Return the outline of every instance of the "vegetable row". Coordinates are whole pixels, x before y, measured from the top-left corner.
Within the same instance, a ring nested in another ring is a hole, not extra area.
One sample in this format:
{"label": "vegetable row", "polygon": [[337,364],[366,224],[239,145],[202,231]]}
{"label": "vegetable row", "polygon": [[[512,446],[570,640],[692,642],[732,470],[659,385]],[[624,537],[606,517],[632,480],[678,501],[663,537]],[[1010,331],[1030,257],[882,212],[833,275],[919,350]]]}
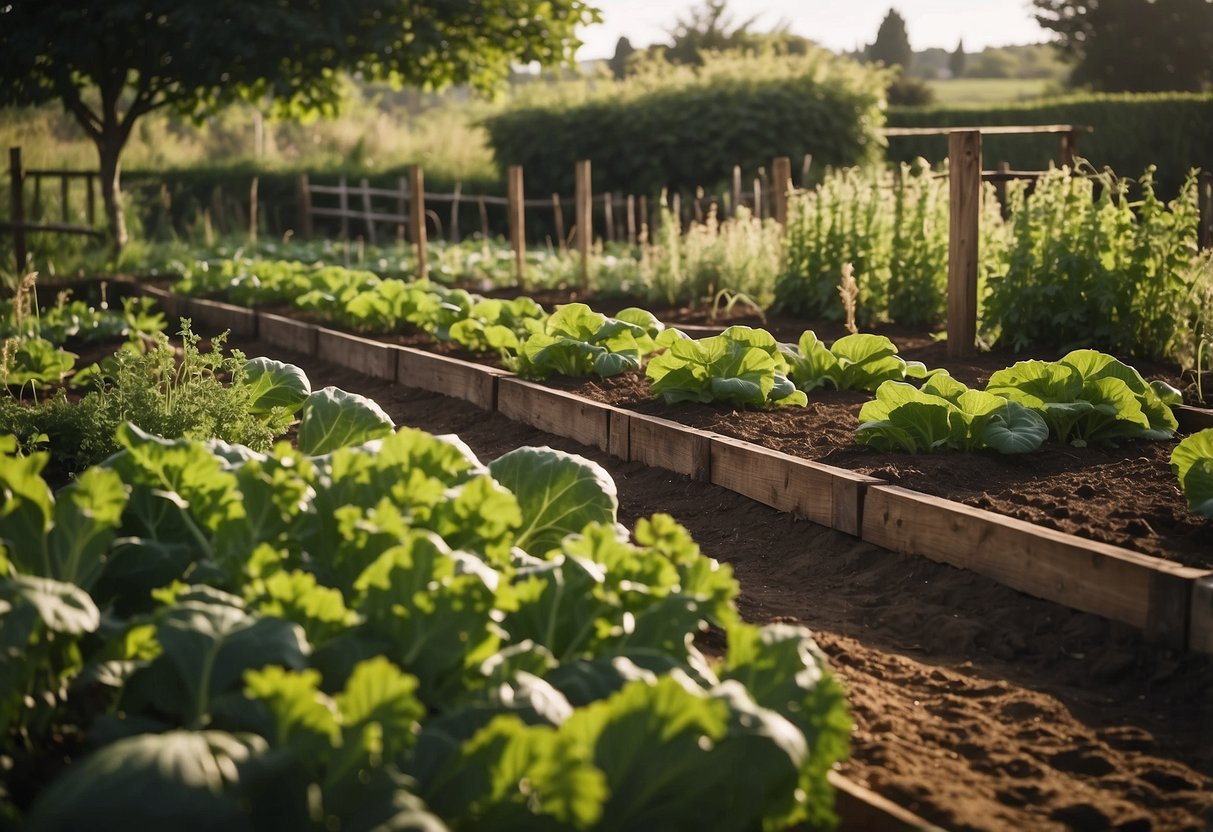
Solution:
{"label": "vegetable row", "polygon": [[[0,438],[0,606],[0,789],[0,823],[35,830],[95,828],[487,829],[784,828],[803,820],[820,825],[833,813],[826,773],[846,752],[849,724],[842,693],[806,631],[795,626],[748,626],[736,614],[737,582],[666,515],[640,520],[631,535],[618,524],[615,485],[603,469],[586,459],[544,448],[522,448],[483,465],[460,440],[409,430],[326,430],[312,454],[282,445],[267,454],[217,440],[163,439],[126,424],[117,431],[121,451],[54,494],[41,476],[48,454],[19,455],[12,437]],[[261,375],[262,398],[299,399],[292,372]],[[725,635],[727,649],[710,661],[695,640],[710,625]]]}

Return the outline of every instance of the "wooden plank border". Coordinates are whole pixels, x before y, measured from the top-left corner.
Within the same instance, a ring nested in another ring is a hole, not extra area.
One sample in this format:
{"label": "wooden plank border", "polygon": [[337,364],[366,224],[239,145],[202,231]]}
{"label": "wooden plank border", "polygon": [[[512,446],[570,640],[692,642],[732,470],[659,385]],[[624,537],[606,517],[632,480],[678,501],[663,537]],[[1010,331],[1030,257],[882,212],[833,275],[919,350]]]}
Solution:
{"label": "wooden plank border", "polygon": [[717,435],[661,418],[629,412],[628,459],[654,467],[660,467],[702,482],[711,482],[712,441]]}
{"label": "wooden plank border", "polygon": [[794,512],[816,523],[856,536],[861,530],[865,492],[869,486],[885,484],[883,480],[815,462],[730,437],[712,436],[710,478],[713,483],[781,511]]}
{"label": "wooden plank border", "polygon": [[168,327],[170,331],[175,331],[180,317],[189,317],[185,310],[187,297],[173,293],[169,288],[141,283],[135,283],[135,291],[140,295],[153,299],[167,318]]}
{"label": "wooden plank border", "polygon": [[530,425],[540,430],[570,439],[584,445],[606,451],[610,450],[611,407],[567,392],[552,389],[536,383],[512,377],[505,377],[498,380],[497,410],[508,418]]}
{"label": "wooden plank border", "polygon": [[1213,655],[1213,574],[1196,580],[1193,590],[1191,604],[1191,614],[1189,634],[1189,648],[1194,651]]}
{"label": "wooden plank border", "polygon": [[498,379],[508,375],[505,371],[408,347],[398,347],[396,384],[438,393],[469,402],[485,410],[497,410],[497,391]]}
{"label": "wooden plank border", "polygon": [[1189,618],[1196,581],[1213,572],[1181,566],[1161,559],[1037,526],[1030,523],[895,486],[876,486],[867,488],[862,530],[863,540],[895,551],[919,555],[990,577],[1007,586],[1041,598],[1135,626],[1166,645],[1182,649],[1188,645]]}
{"label": "wooden plank border", "polygon": [[840,820],[835,832],[911,832],[916,829],[925,832],[935,832],[941,829],[906,809],[834,771],[830,771],[827,776],[835,791],[835,810]]}
{"label": "wooden plank border", "polygon": [[1213,410],[1183,405],[1179,405],[1172,408],[1173,412],[1177,419],[1181,432],[1190,433],[1213,427]]}
{"label": "wooden plank border", "polygon": [[288,317],[269,313],[258,312],[258,333],[259,339],[271,345],[313,357],[317,355],[318,334],[319,328],[315,325]]}
{"label": "wooden plank border", "polygon": [[316,332],[316,356],[322,359],[333,362],[359,373],[381,380],[395,381],[397,377],[397,347],[383,342],[358,336],[335,330],[319,327]]}
{"label": "wooden plank border", "polygon": [[208,337],[224,330],[230,330],[232,337],[252,340],[257,338],[257,316],[254,309],[208,299],[189,297],[185,299],[185,308],[181,315],[190,318],[195,333]]}

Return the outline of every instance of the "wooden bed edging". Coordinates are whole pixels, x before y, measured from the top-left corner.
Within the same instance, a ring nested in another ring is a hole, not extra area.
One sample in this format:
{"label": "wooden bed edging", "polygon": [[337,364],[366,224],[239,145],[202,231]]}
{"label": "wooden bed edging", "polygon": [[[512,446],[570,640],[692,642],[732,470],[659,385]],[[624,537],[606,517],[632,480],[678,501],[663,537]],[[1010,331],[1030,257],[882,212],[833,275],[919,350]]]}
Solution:
{"label": "wooden bed edging", "polygon": [[830,771],[827,776],[835,791],[835,810],[840,821],[834,832],[937,832],[940,828],[926,821],[904,808],[834,771]]}
{"label": "wooden bed edging", "polygon": [[1180,430],[1185,433],[1192,433],[1209,428],[1213,428],[1213,410],[1183,405],[1179,405],[1172,408],[1178,422]]}
{"label": "wooden bed edging", "polygon": [[[298,323],[316,332],[317,356],[375,376],[374,367],[402,384],[457,397],[536,427],[606,451],[619,458],[661,468],[721,486],[781,510],[798,512],[812,520],[890,550],[914,554],[978,573],[1028,594],[1134,626],[1166,646],[1213,654],[1213,571],[1180,566],[1168,561],[887,484],[882,481],[655,417],[620,409],[522,380],[495,368]],[[236,323],[253,316],[252,337],[257,337],[258,321],[281,317],[207,300],[201,307],[213,316],[202,322],[238,333]],[[157,287],[141,286],[139,290],[167,307],[180,298]]]}
{"label": "wooden bed edging", "polygon": [[207,299],[190,297],[185,299],[184,310],[179,315],[191,318],[194,331],[198,333],[199,325],[218,330],[229,329],[233,337],[253,339],[257,337],[258,314],[254,309]]}
{"label": "wooden bed edging", "polygon": [[262,312],[258,312],[258,333],[259,339],[281,348],[313,357],[317,355],[317,349],[319,328],[311,324],[288,317]]}
{"label": "wooden bed edging", "polygon": [[1027,522],[895,486],[873,486],[866,490],[862,539],[893,551],[914,554],[982,574],[1016,590],[1143,629],[1151,638],[1178,649],[1187,648],[1196,582],[1213,572],[1177,565],[1166,560],[1041,527]]}
{"label": "wooden bed edging", "polygon": [[496,410],[498,406],[498,379],[510,377],[505,371],[408,347],[396,347],[397,365],[395,381],[399,384],[464,400],[486,410]]}
{"label": "wooden bed edging", "polygon": [[816,523],[856,536],[860,535],[865,491],[868,486],[884,484],[882,480],[815,462],[732,438],[713,435],[711,443],[710,482],[779,510],[795,512]]}

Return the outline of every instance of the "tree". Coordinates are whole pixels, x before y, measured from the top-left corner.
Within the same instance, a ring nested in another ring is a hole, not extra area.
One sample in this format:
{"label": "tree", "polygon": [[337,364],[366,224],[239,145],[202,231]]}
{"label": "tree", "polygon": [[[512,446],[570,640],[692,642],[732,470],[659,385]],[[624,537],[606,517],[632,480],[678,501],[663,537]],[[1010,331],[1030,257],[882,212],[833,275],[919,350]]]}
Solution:
{"label": "tree", "polygon": [[694,8],[687,19],[679,18],[671,33],[672,43],[666,54],[666,59],[672,63],[692,64],[698,65],[703,63],[702,53],[710,51],[723,51],[757,46],[761,39],[750,32],[749,27],[753,25],[755,17],[736,25],[727,11],[727,0],[705,0],[702,6]]}
{"label": "tree", "polygon": [[631,44],[628,38],[621,36],[617,42],[614,54],[608,63],[612,73],[616,79],[623,79],[627,74],[627,66],[629,58],[634,54],[636,50]]}
{"label": "tree", "polygon": [[879,27],[875,41],[868,47],[868,59],[873,62],[878,62],[890,67],[898,65],[908,70],[913,58],[913,54],[904,20],[895,9],[891,8]]}
{"label": "tree", "polygon": [[507,74],[512,63],[537,61],[548,66],[571,58],[576,26],[598,20],[598,13],[582,0],[441,0],[423,5],[398,0],[119,0],[0,0],[0,105],[35,105],[58,99],[98,148],[103,195],[112,245],[118,251],[127,241],[120,183],[120,157],[137,119],[159,109],[197,118],[238,99],[270,99],[277,112],[334,111],[340,98],[340,72],[360,73],[366,79],[435,86],[465,82],[485,86]]}
{"label": "tree", "polygon": [[966,55],[964,49],[963,40],[960,40],[955,51],[950,54],[948,64],[952,79],[962,77],[965,71],[966,63]]}
{"label": "tree", "polygon": [[1075,63],[1071,83],[1103,91],[1191,91],[1204,89],[1213,84],[1213,0],[1032,0],[1038,11],[1036,18],[1041,25],[1057,35],[1056,45]]}

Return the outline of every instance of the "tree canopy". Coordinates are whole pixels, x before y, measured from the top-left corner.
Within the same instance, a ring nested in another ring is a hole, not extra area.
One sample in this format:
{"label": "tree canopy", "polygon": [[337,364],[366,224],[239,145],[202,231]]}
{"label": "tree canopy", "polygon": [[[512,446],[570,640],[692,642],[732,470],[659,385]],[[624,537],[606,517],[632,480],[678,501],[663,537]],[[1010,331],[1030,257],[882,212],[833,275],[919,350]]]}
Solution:
{"label": "tree canopy", "polygon": [[1072,83],[1102,91],[1196,91],[1213,86],[1213,0],[1033,0],[1040,24],[1057,35],[1057,45],[1074,63]]}
{"label": "tree canopy", "polygon": [[507,74],[512,63],[536,61],[549,66],[571,58],[576,26],[597,20],[597,12],[581,0],[435,0],[425,5],[396,0],[129,0],[0,0],[0,106],[60,101],[98,147],[103,191],[114,245],[120,248],[127,240],[118,184],[120,154],[138,117],[162,108],[197,117],[233,100],[268,98],[278,111],[334,111],[340,97],[340,71],[412,85],[436,86],[466,82],[483,87]]}
{"label": "tree canopy", "polygon": [[868,59],[891,67],[895,65],[908,69],[913,59],[913,53],[906,28],[905,21],[895,9],[891,8],[879,27],[875,40],[868,48]]}
{"label": "tree canopy", "polygon": [[762,39],[750,31],[754,18],[736,24],[727,10],[727,0],[706,0],[701,6],[693,8],[687,18],[679,18],[671,33],[672,41],[666,53],[666,59],[673,63],[692,64],[702,64],[705,52],[749,48],[756,46]]}

